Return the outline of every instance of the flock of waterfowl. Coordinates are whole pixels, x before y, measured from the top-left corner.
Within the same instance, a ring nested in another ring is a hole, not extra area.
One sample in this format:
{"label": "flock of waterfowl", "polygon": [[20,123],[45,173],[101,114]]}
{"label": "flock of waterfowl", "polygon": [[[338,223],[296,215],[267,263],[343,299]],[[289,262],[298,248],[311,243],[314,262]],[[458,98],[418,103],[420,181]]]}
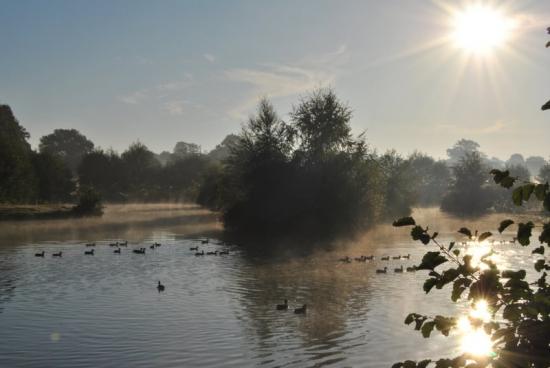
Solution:
{"label": "flock of waterfowl", "polygon": [[[340,262],[345,263],[350,263],[354,260],[357,262],[363,262],[376,260],[374,255],[365,256],[364,254],[359,257],[352,258],[348,256],[339,259]],[[388,256],[384,256],[380,257],[380,261],[389,261],[390,259],[395,260],[399,260],[403,259],[410,260],[411,256],[410,253],[406,255]],[[403,273],[404,271],[409,272],[414,272],[417,270],[416,266],[412,266],[404,268],[402,264],[400,267],[394,269],[394,273]],[[375,270],[379,274],[384,274],[388,272],[388,267],[384,267],[384,268]]]}
{"label": "flock of waterfowl", "polygon": [[[200,253],[199,251],[199,246],[196,246],[189,249],[196,251],[195,256],[212,255],[228,255],[230,250],[213,251],[209,251],[205,253],[203,249]],[[111,247],[115,247],[113,253],[121,255],[121,247],[128,247],[128,240],[123,241],[119,241],[112,243],[107,243]],[[92,242],[93,243],[85,243],[86,248],[92,247],[92,249],[86,250],[84,251],[84,255],[95,255],[95,251],[96,243]],[[146,254],[146,248],[141,246],[140,248],[132,249],[132,253],[139,254]],[[200,241],[202,245],[206,244],[210,244],[210,240],[208,238],[204,239],[195,239],[196,241]],[[158,280],[157,289],[160,292],[165,290],[165,286]],[[35,257],[45,258],[46,252],[45,251],[35,253]],[[149,246],[150,249],[154,249],[159,247],[163,244],[156,242]],[[63,251],[58,251],[60,252],[52,253],[52,257],[62,257]],[[216,243],[219,244],[226,244],[224,243]]]}

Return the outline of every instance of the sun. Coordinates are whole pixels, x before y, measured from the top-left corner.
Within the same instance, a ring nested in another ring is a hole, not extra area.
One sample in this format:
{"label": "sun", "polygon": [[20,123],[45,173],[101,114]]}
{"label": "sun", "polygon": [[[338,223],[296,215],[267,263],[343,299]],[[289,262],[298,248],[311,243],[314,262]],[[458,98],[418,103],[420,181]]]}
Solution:
{"label": "sun", "polygon": [[496,8],[479,4],[470,6],[454,13],[451,22],[452,29],[451,38],[456,46],[471,54],[482,55],[487,54],[497,48],[504,46],[509,40],[515,27],[515,22],[500,10]]}

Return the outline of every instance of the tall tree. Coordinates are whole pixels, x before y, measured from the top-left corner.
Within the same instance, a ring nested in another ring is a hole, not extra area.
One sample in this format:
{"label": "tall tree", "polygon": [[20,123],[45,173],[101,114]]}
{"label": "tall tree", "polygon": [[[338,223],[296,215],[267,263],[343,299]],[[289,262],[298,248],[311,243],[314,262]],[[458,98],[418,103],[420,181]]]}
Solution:
{"label": "tall tree", "polygon": [[450,166],[457,164],[467,155],[476,152],[483,158],[483,155],[479,151],[480,145],[476,142],[472,140],[465,139],[461,139],[455,143],[453,147],[447,149],[447,154]]}
{"label": "tall tree", "polygon": [[19,123],[8,105],[0,105],[0,202],[25,202],[33,199],[35,195],[35,179],[31,159],[32,152],[28,142],[29,134]]}
{"label": "tall tree", "polygon": [[39,150],[43,153],[46,152],[52,154],[61,158],[72,171],[76,173],[77,168],[81,161],[83,156],[93,150],[94,144],[83,135],[77,129],[55,129],[53,133],[40,138]]}

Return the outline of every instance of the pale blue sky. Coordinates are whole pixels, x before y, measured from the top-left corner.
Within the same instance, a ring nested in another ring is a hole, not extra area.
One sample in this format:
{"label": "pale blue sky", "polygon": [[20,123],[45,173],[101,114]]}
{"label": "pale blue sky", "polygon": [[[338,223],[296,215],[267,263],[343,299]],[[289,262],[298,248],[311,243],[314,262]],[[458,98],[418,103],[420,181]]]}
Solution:
{"label": "pale blue sky", "polygon": [[447,5],[459,6],[457,1],[402,0],[342,1],[52,1],[0,0],[0,102],[11,105],[20,121],[31,132],[31,141],[35,146],[39,137],[57,128],[75,127],[101,147],[122,150],[138,138],[156,152],[171,148],[180,140],[199,143],[205,149],[213,148],[228,133],[237,132],[261,96],[269,96],[284,118],[300,95],[318,86],[330,86],[355,110],[352,124],[355,134],[365,130],[368,142],[380,152],[392,147],[405,154],[417,149],[439,157],[445,157],[445,149],[462,137],[477,140],[487,154],[505,159],[513,152],[550,157],[549,113],[540,112],[540,105],[550,98],[550,51],[543,47],[550,38],[544,31],[550,23],[550,1],[491,1],[519,20],[519,25],[506,49],[495,50],[490,61],[466,60],[464,51],[447,42],[434,43],[449,33]]}

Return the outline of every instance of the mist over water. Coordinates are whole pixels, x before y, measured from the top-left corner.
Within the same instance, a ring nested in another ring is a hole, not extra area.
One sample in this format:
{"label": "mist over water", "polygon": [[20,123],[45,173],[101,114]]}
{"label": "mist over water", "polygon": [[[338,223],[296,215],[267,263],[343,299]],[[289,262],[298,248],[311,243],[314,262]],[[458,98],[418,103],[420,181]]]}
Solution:
{"label": "mist over water", "polygon": [[[277,257],[267,257],[234,244],[224,244],[217,215],[192,205],[179,204],[108,206],[103,218],[2,223],[0,230],[0,367],[119,367],[244,366],[289,367],[352,366],[386,367],[399,360],[452,355],[458,351],[459,343],[455,337],[445,338],[437,335],[428,341],[402,321],[409,312],[451,315],[467,306],[454,304],[447,298],[448,290],[434,290],[426,297],[422,289],[425,272],[395,274],[393,268],[418,264],[427,247],[410,241],[408,230],[381,225],[355,239],[315,252],[283,252]],[[458,228],[469,225],[467,221],[445,217],[436,208],[415,211],[417,222],[439,231],[442,241],[454,239]],[[502,267],[519,262],[522,250],[508,244],[497,248]],[[502,216],[489,216],[475,221],[480,230],[494,230]],[[196,257],[188,248],[196,246],[206,251],[229,250],[229,255]],[[375,261],[342,263],[337,260],[344,256],[372,255],[377,257]],[[116,255],[107,243],[128,238],[129,246]],[[380,256],[410,254],[411,260],[379,261]],[[85,242],[97,242],[94,256],[84,256]],[[307,315],[294,315],[292,308],[308,304]],[[290,311],[276,311],[275,305],[289,299]],[[147,246],[146,255],[133,254],[130,250]],[[160,280],[167,289],[159,294],[155,285]],[[389,274],[377,275],[374,270],[386,266]],[[149,249],[152,242],[162,242],[161,248]],[[63,258],[52,258],[51,253],[63,251]],[[34,257],[34,252],[46,251],[45,258]],[[502,238],[511,239],[512,233],[506,233]],[[206,237],[210,239],[207,245],[200,241]]]}

